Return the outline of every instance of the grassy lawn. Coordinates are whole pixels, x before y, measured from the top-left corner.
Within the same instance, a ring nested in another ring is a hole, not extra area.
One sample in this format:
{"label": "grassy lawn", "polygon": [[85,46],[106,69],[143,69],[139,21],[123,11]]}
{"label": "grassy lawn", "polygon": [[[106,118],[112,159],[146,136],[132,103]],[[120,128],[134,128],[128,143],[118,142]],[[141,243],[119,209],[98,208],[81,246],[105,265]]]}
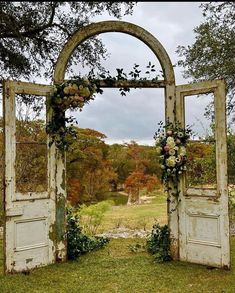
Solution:
{"label": "grassy lawn", "polygon": [[[145,244],[145,239],[138,238],[126,239],[112,239],[106,247],[100,250],[92,252],[79,258],[77,261],[70,261],[66,263],[49,265],[49,266],[32,270],[29,275],[19,274],[4,276],[1,269],[2,265],[2,243],[0,240],[0,293],[19,293],[23,292],[36,293],[52,292],[59,293],[94,293],[187,293],[235,293],[235,237],[231,237],[232,267],[230,271],[226,271],[218,269],[210,269],[204,266],[176,261],[165,263],[154,263],[152,256],[145,252],[132,252],[130,246],[137,244]],[[111,207],[106,213],[102,223],[101,230],[107,230],[115,228],[119,226],[135,229],[151,229],[153,224],[156,220],[162,224],[166,222],[166,198],[164,194],[160,193],[153,197],[152,202],[134,206],[128,206],[124,205]]]}
{"label": "grassy lawn", "polygon": [[153,225],[157,220],[161,224],[167,223],[166,197],[164,193],[161,192],[157,194],[151,194],[151,196],[157,195],[150,203],[146,203],[139,205],[134,205],[130,206],[124,205],[116,206],[112,206],[110,210],[105,213],[104,218],[98,232],[102,233],[102,232],[114,229],[120,227],[124,227],[132,229],[142,229],[151,230]]}
{"label": "grassy lawn", "polygon": [[172,293],[196,293],[235,293],[235,237],[232,240],[232,269],[228,271],[217,269],[212,270],[200,265],[190,264],[176,261],[160,264],[154,263],[152,257],[144,252],[131,252],[128,246],[132,244],[140,243],[144,239],[113,239],[104,249],[84,255],[76,261],[72,261],[61,264],[56,264],[34,270],[28,275],[21,274],[4,276],[0,274],[0,292],[4,293],[9,292],[9,293],[28,292],[32,293],[37,292],[53,292],[104,293],[110,293],[114,292],[123,293],[163,293],[167,292]]}

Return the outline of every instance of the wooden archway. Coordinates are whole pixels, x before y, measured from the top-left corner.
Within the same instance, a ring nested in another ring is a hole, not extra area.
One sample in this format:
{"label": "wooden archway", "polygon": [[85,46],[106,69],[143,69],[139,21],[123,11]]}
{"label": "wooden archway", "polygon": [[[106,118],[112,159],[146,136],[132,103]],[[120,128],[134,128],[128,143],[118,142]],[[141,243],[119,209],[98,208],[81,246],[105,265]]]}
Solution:
{"label": "wooden archway", "polygon": [[[89,25],[76,32],[65,44],[58,58],[54,72],[54,84],[63,82],[66,69],[69,59],[77,46],[89,38],[98,34],[110,32],[119,32],[128,34],[137,38],[146,44],[153,52],[161,64],[165,79],[156,81],[148,80],[119,80],[114,82],[111,87],[104,79],[99,81],[101,87],[158,88],[165,88],[165,118],[171,122],[179,122],[184,126],[185,114],[184,104],[186,96],[210,93],[214,94],[215,114],[215,135],[216,157],[217,187],[212,189],[187,187],[183,176],[178,183],[179,194],[177,200],[173,193],[174,187],[169,191],[167,204],[168,214],[168,224],[171,232],[171,255],[175,259],[218,267],[229,268],[230,264],[227,173],[226,117],[225,104],[226,98],[224,81],[216,80],[176,86],[172,64],[167,53],[159,41],[147,31],[137,25],[120,21],[105,21]],[[15,96],[22,93],[50,97],[54,90],[54,86],[16,81],[4,81],[3,93],[4,117],[4,146],[5,150],[4,189],[5,213],[4,238],[5,272],[13,272],[26,270],[58,261],[65,261],[67,257],[66,240],[66,180],[65,155],[53,144],[48,151],[48,160],[49,176],[48,187],[45,191],[39,193],[35,190],[26,194],[16,193],[16,187],[15,165],[16,159],[16,139],[15,132],[16,126],[15,103]],[[47,116],[48,122],[52,116],[51,111]],[[34,237],[28,232],[33,231]]]}
{"label": "wooden archway", "polygon": [[[160,62],[163,72],[164,80],[154,81],[118,81],[112,86],[118,88],[125,86],[131,88],[165,88],[165,118],[174,123],[175,119],[176,111],[175,79],[173,67],[170,59],[166,51],[160,42],[150,33],[141,27],[132,23],[120,21],[104,21],[88,25],[75,32],[65,44],[61,51],[54,68],[54,82],[55,84],[63,82],[68,62],[75,49],[83,42],[91,37],[102,33],[117,32],[128,34],[138,39],[147,45],[152,51]],[[171,194],[168,203],[168,211],[175,211],[168,214],[168,222],[171,232],[171,249],[173,258],[178,259],[178,221],[177,210],[175,206],[175,202]],[[58,152],[57,163],[57,186],[61,186],[58,191],[60,195],[60,199],[58,202],[56,212],[60,215],[64,213],[61,202],[65,202],[66,194],[64,183],[63,185],[65,170],[65,160]],[[57,229],[63,233],[60,227],[65,227],[65,216],[63,223],[61,216],[57,216]],[[61,247],[61,259],[64,259],[66,243],[62,239],[58,246]],[[102,87],[112,87],[105,83],[105,81],[101,81]]]}
{"label": "wooden archway", "polygon": [[169,84],[174,84],[175,80],[173,67],[170,59],[166,51],[160,42],[151,34],[147,31],[141,27],[134,24],[128,22],[118,21],[101,21],[103,22],[94,23],[84,27],[75,32],[72,36],[66,43],[61,51],[56,63],[54,71],[54,83],[63,82],[66,69],[69,59],[76,48],[83,42],[93,36],[98,34],[110,32],[119,32],[131,35],[137,38],[146,44],[153,52],[159,61],[162,67],[165,79]]}

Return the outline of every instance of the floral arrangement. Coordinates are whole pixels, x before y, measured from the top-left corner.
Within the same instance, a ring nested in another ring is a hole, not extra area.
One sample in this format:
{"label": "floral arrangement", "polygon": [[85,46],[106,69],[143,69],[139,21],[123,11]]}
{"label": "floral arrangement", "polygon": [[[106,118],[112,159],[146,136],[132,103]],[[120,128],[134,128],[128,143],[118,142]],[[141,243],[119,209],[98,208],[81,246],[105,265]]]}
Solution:
{"label": "floral arrangement", "polygon": [[164,127],[162,122],[160,122],[158,131],[155,133],[154,138],[156,141],[156,145],[158,152],[160,156],[160,160],[162,172],[162,182],[167,185],[169,181],[175,182],[179,180],[179,176],[186,170],[187,155],[186,154],[186,146],[189,139],[193,131],[187,125],[186,129],[180,127],[179,123],[173,124],[167,121],[166,125]]}
{"label": "floral arrangement", "polygon": [[[52,140],[50,144],[54,142],[59,149],[63,151],[68,149],[69,146],[73,141],[76,137],[76,132],[73,127],[72,123],[76,120],[71,117],[65,117],[65,111],[69,109],[82,111],[82,108],[92,100],[94,100],[95,93],[102,93],[102,91],[98,85],[87,78],[81,78],[79,76],[60,84],[54,86],[54,90],[53,94],[48,101],[47,104],[49,110],[52,110],[52,117],[51,121],[47,125],[47,133],[50,134]],[[69,126],[66,126],[66,122],[70,124]]]}
{"label": "floral arrangement", "polygon": [[78,77],[73,79],[65,82],[55,86],[54,91],[53,97],[51,99],[51,104],[52,108],[56,110],[57,109],[64,111],[68,109],[70,109],[74,110],[78,109],[81,111],[85,103],[89,103],[90,100],[94,100],[94,95],[98,90],[98,88],[96,84],[91,82],[89,79],[85,78]]}

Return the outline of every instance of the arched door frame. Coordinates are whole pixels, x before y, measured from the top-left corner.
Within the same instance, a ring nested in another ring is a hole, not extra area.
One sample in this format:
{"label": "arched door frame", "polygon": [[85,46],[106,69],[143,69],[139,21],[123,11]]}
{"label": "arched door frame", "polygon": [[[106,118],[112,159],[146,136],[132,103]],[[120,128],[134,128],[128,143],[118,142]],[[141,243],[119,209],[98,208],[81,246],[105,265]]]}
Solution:
{"label": "arched door frame", "polygon": [[[125,81],[125,87],[165,88],[165,118],[174,123],[175,121],[176,106],[175,83],[175,79],[173,67],[170,59],[166,51],[160,42],[150,33],[141,27],[132,23],[120,21],[104,21],[88,25],[76,31],[66,43],[61,51],[54,68],[54,85],[64,81],[65,74],[68,62],[75,49],[83,42],[91,37],[102,33],[117,32],[128,34],[138,39],[147,45],[152,51],[160,62],[163,72],[164,80],[153,82],[148,80],[139,82]],[[64,206],[66,197],[65,178],[65,157],[58,152],[57,153],[56,164],[57,198],[56,216],[57,238],[57,259],[66,260],[66,242],[63,237],[66,227],[65,214],[65,210]],[[171,231],[171,252],[174,259],[178,259],[178,211],[176,207],[173,195],[169,194],[167,206],[168,214],[168,224]],[[123,83],[117,82],[111,87],[123,87]],[[110,87],[103,81],[101,81],[103,87]]]}
{"label": "arched door frame", "polygon": [[[226,123],[226,101],[225,84],[223,80],[215,80],[176,86],[173,68],[169,56],[159,41],[152,35],[141,27],[131,23],[119,21],[105,21],[88,25],[76,32],[65,44],[58,58],[54,72],[54,85],[63,82],[69,59],[76,48],[83,42],[91,37],[102,33],[113,32],[119,32],[131,35],[145,43],[152,51],[161,64],[164,75],[164,80],[117,80],[111,86],[104,80],[98,81],[101,87],[127,88],[165,88],[165,119],[173,123],[179,122],[184,126],[185,111],[184,106],[186,96],[200,94],[213,93],[215,108],[215,137],[217,185],[213,190],[202,188],[191,188],[186,186],[186,179],[184,175],[178,184],[179,196],[177,200],[174,195],[174,185],[168,191],[167,209],[171,240],[171,256],[175,259],[207,265],[226,268],[230,268],[229,233],[227,164]],[[16,153],[15,129],[16,125],[15,106],[15,94],[22,93],[50,97],[54,89],[53,85],[42,85],[33,83],[16,81],[4,81],[3,87],[4,139],[5,154],[4,159],[4,216],[5,220],[4,229],[4,237],[5,273],[21,271],[59,261],[67,260],[66,233],[66,155],[56,148],[54,144],[48,153],[49,182],[46,192],[39,194],[36,190],[23,195],[17,192],[15,187],[16,181],[15,171]],[[53,113],[49,112],[47,116],[47,121],[51,121]],[[35,232],[35,237],[28,233],[28,229]],[[48,143],[50,140],[50,135],[48,135]]]}

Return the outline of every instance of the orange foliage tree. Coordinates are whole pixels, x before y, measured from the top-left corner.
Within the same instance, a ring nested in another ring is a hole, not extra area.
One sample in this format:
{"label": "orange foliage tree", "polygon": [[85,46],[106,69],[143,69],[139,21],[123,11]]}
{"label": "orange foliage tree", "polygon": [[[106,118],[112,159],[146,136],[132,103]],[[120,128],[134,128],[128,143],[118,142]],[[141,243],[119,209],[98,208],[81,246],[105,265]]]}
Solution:
{"label": "orange foliage tree", "polygon": [[134,164],[134,169],[125,180],[125,189],[128,193],[128,204],[139,204],[140,202],[140,190],[144,188],[146,188],[147,193],[148,192],[152,191],[156,187],[159,182],[158,178],[154,175],[147,174],[148,166],[150,162],[144,155],[145,148],[142,146],[138,145],[135,141],[131,141],[130,144],[127,144],[128,151],[127,152],[129,157],[133,160]]}
{"label": "orange foliage tree", "polygon": [[[106,145],[104,141],[105,135],[95,130],[89,129],[83,129],[76,127],[77,135],[78,139],[72,144],[67,154],[67,166],[68,188],[68,197],[73,203],[94,202],[100,199],[104,193],[110,189],[112,180],[115,180],[117,176],[108,158],[108,145]],[[79,188],[75,188],[79,186]]]}
{"label": "orange foliage tree", "polygon": [[203,142],[193,142],[193,141],[188,144],[187,149],[188,158],[187,169],[187,184],[190,186],[204,186],[208,185],[213,186],[216,182],[216,166],[215,147],[215,143]]}
{"label": "orange foliage tree", "polygon": [[135,171],[130,174],[127,178],[125,182],[125,189],[128,193],[128,204],[140,204],[140,190],[144,188],[146,188],[147,192],[150,192],[156,188],[157,184],[159,184],[159,181],[155,175],[147,175],[141,170],[137,171]]}

